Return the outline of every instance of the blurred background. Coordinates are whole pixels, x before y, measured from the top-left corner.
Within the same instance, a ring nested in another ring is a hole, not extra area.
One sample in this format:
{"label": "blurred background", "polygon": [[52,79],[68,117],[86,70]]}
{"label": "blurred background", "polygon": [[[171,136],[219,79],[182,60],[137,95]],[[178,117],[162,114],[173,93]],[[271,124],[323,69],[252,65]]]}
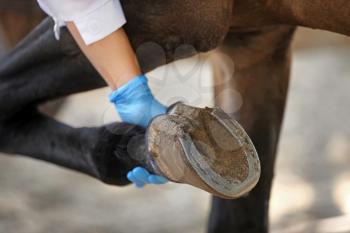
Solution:
{"label": "blurred background", "polygon": [[[271,232],[294,233],[339,233],[350,232],[350,44],[350,38],[327,32],[299,28],[294,44],[292,76],[285,119],[280,142],[271,205]],[[105,185],[89,177],[43,162],[21,157],[8,156],[0,154],[0,232],[13,233],[44,233],[48,232],[87,233],[127,233],[131,232],[146,233],[196,233],[205,232],[208,213],[210,206],[210,195],[185,185],[168,184],[161,187],[150,186],[141,190],[133,187],[119,188]],[[172,103],[177,100],[182,100],[197,106],[213,106],[212,79],[212,67],[210,61],[211,52],[162,67],[148,74],[152,89],[157,97],[164,103]],[[106,88],[68,97],[55,117],[69,124],[76,126],[97,126],[119,119],[106,97],[110,91]],[[28,15],[27,25],[15,24],[23,19],[0,16],[0,55],[4,56],[6,50],[28,31],[28,24],[35,24],[43,17],[34,12],[35,17]],[[180,77],[192,77],[187,80]],[[13,26],[17,31],[13,34]]]}

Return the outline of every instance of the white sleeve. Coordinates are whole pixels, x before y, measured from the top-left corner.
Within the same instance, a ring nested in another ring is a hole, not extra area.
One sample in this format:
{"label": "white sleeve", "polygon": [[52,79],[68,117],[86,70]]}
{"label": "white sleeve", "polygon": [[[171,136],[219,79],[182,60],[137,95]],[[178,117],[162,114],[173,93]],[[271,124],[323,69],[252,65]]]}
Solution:
{"label": "white sleeve", "polygon": [[88,45],[102,39],[123,26],[126,22],[126,20],[119,0],[43,0],[38,0],[40,7],[48,14],[53,17],[56,23],[56,28],[65,24],[65,22],[72,21],[74,22],[85,43]]}

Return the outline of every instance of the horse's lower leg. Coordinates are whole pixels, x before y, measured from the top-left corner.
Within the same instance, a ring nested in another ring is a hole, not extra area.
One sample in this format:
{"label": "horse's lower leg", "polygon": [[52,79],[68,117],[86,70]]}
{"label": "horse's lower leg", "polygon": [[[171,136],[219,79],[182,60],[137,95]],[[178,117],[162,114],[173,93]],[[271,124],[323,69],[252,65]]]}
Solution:
{"label": "horse's lower leg", "polygon": [[[37,110],[37,105],[51,99],[104,86],[104,82],[81,53],[70,36],[66,31],[62,33],[63,39],[59,42],[55,41],[52,32],[52,20],[46,20],[38,27],[17,47],[7,56],[0,66],[0,87],[1,91],[0,108],[2,113],[0,119],[0,151],[12,154],[20,154],[44,160],[89,174],[109,183],[120,184],[126,183],[125,174],[126,170],[139,162],[130,158],[126,147],[133,136],[143,135],[144,131],[132,125],[118,124],[96,128],[73,128],[42,115]],[[140,144],[144,142],[139,138]]]}
{"label": "horse's lower leg", "polygon": [[235,32],[228,36],[222,51],[228,54],[233,60],[235,67],[234,77],[227,82],[216,79],[216,95],[220,96],[218,105],[230,107],[226,101],[237,102],[230,98],[235,98],[238,92],[242,98],[242,106],[235,115],[237,119],[247,131],[255,145],[261,161],[262,173],[259,183],[248,196],[235,200],[226,200],[214,197],[209,224],[209,233],[218,233],[237,232],[242,233],[266,233],[268,229],[268,205],[273,174],[276,149],[283,116],[289,78],[290,56],[290,43],[294,29],[289,27],[271,27],[253,31]]}
{"label": "horse's lower leg", "polygon": [[[133,147],[140,147],[139,151],[142,151],[144,131],[135,126],[119,123],[117,123],[102,127],[86,128],[74,128],[54,120],[39,113],[34,109],[29,108],[18,113],[11,118],[0,122],[0,151],[9,154],[18,154],[42,160],[87,174],[109,184],[122,185],[127,184],[126,175],[127,171],[136,165],[142,165],[142,161],[131,157],[128,148],[130,142],[134,142]],[[143,154],[137,154],[142,158]]]}

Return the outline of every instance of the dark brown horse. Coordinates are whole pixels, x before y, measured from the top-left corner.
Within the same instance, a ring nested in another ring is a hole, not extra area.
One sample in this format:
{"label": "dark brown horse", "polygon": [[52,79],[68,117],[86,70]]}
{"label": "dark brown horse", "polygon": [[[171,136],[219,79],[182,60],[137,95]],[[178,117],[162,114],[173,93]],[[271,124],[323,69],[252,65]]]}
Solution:
{"label": "dark brown horse", "polygon": [[[242,107],[234,116],[243,125],[252,139],[260,156],[262,167],[262,176],[257,186],[248,196],[235,200],[225,200],[214,197],[208,228],[209,233],[225,233],[230,232],[261,233],[268,232],[268,207],[277,145],[283,117],[289,78],[290,60],[290,46],[295,28],[299,25],[332,31],[350,36],[350,2],[346,0],[322,1],[318,0],[177,0],[122,0],[128,22],[126,30],[138,55],[144,72],[183,57],[187,57],[194,54],[192,46],[199,52],[205,52],[217,48],[230,56],[235,63],[235,74],[229,82],[220,82],[220,77],[216,78],[215,92],[219,94],[223,89],[233,87],[241,93],[244,100]],[[46,19],[0,62],[0,151],[11,154],[20,154],[44,160],[86,173],[107,183],[120,185],[127,184],[124,173],[137,164],[142,165],[142,161],[133,159],[135,154],[142,157],[144,140],[144,131],[138,127],[120,123],[94,128],[74,128],[56,121],[44,115],[36,109],[39,104],[64,96],[105,86],[102,80],[79,50],[67,30],[62,30],[62,37],[60,41],[55,41],[52,30],[53,23],[50,19]],[[228,103],[232,100],[229,95],[218,99],[219,104]]]}

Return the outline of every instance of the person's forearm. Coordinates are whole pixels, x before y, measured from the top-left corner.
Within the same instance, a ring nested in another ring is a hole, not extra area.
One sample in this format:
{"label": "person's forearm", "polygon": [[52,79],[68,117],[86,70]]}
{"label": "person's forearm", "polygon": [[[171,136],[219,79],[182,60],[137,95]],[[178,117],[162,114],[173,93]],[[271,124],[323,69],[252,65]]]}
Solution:
{"label": "person's forearm", "polygon": [[148,85],[148,79],[142,74],[137,61],[136,56],[123,29],[119,29],[103,39],[88,45],[83,41],[74,23],[68,23],[68,27],[77,42],[92,64],[105,80],[113,91],[109,95],[110,102],[114,104],[122,121],[127,123],[141,126],[146,128],[152,119],[158,115],[165,114],[167,108],[157,100],[154,97]]}
{"label": "person's forearm", "polygon": [[135,77],[141,74],[141,72],[135,54],[126,34],[122,28],[121,28],[104,38],[90,45],[85,44],[73,22],[68,22],[67,27],[85,55],[111,88],[113,90],[115,90]]}

